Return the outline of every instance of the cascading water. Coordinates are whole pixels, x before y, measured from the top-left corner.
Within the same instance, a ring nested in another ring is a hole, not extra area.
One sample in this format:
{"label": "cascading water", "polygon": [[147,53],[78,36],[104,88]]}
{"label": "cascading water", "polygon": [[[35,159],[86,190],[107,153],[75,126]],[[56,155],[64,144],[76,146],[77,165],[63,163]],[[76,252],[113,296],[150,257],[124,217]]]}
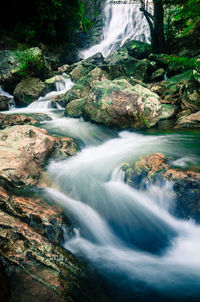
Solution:
{"label": "cascading water", "polygon": [[[153,301],[154,298],[161,301],[198,301],[200,290],[199,280],[200,276],[200,227],[192,221],[179,220],[173,214],[174,203],[176,202],[172,184],[167,182],[149,186],[145,191],[137,190],[124,183],[123,176],[120,166],[124,161],[133,161],[142,155],[159,152],[170,155],[177,154],[184,159],[188,152],[185,143],[187,138],[181,135],[170,135],[160,136],[138,134],[127,132],[115,133],[110,139],[110,133],[103,135],[103,129],[97,125],[99,141],[88,141],[88,135],[92,136],[95,129],[92,124],[89,128],[87,122],[77,120],[76,126],[69,127],[70,123],[74,124],[74,119],[59,119],[46,122],[44,126],[47,129],[62,134],[70,128],[70,136],[77,137],[78,127],[83,135],[84,147],[77,155],[72,158],[60,161],[52,161],[49,165],[47,171],[57,189],[51,188],[44,189],[43,193],[46,198],[59,204],[66,210],[66,215],[75,227],[73,235],[65,241],[65,248],[73,253],[84,257],[98,269],[107,279],[111,287],[111,297],[109,301]],[[191,153],[191,161],[199,162],[197,155]],[[186,164],[190,163],[189,156]]]}
{"label": "cascading water", "polygon": [[[144,42],[150,43],[150,33],[149,26],[143,14],[140,10],[141,4],[136,1],[136,3],[130,3],[130,1],[121,1],[122,3],[121,5],[119,1],[111,0],[107,0],[104,10],[104,21],[103,34],[102,39],[100,43],[80,52],[80,57],[85,59],[97,53],[101,52],[104,57],[107,57],[111,51],[115,50],[123,45],[126,41],[131,40],[136,40]],[[149,4],[149,10],[152,10],[152,8]]]}
{"label": "cascading water", "polygon": [[[66,77],[66,75],[63,75],[61,79],[55,83],[56,87],[55,86],[56,90],[48,93],[44,96],[33,102],[28,106],[24,108],[18,108],[15,106],[10,106],[9,111],[3,113],[11,114],[18,113],[44,113],[48,115],[52,118],[58,117],[59,113],[53,111],[60,109],[62,110],[65,108],[63,108],[58,104],[56,102],[52,102],[52,99],[56,97],[58,95],[64,94],[64,93],[72,88],[74,84],[71,80],[70,78]],[[9,95],[12,99],[13,101],[13,96]]]}

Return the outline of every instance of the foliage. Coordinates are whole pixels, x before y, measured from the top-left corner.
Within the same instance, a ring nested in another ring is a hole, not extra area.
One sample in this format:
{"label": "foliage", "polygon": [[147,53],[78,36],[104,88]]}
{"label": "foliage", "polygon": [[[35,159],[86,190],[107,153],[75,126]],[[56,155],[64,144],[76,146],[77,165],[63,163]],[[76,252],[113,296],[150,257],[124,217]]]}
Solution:
{"label": "foliage", "polygon": [[35,52],[31,49],[28,49],[24,51],[17,51],[16,50],[15,55],[19,63],[19,66],[20,74],[23,76],[31,75],[38,76],[40,77],[45,67],[44,61],[41,53],[39,52]]}
{"label": "foliage", "polygon": [[169,56],[165,56],[164,59],[167,62],[173,67],[184,67],[185,69],[189,69],[191,70],[190,77],[193,78],[199,78],[200,76],[200,58],[190,58],[182,56],[177,56],[171,55]]}

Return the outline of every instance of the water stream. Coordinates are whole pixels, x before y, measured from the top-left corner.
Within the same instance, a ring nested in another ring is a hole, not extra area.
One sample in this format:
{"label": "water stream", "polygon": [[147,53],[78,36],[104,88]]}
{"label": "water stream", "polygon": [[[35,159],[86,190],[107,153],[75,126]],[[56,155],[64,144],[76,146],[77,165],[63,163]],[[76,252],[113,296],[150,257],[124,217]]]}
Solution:
{"label": "water stream", "polygon": [[[124,176],[120,167],[123,162],[134,162],[143,155],[160,152],[171,157],[171,161],[174,166],[185,167],[192,165],[200,165],[199,143],[200,139],[199,133],[194,131],[166,132],[161,132],[157,129],[145,131],[139,133],[127,131],[119,132],[78,119],[64,117],[63,110],[54,109],[54,114],[49,121],[45,117],[40,126],[47,129],[49,133],[61,136],[71,136],[78,142],[80,149],[76,156],[59,161],[51,160],[46,168],[54,188],[42,188],[42,195],[50,201],[61,205],[73,227],[72,235],[66,237],[64,247],[78,256],[83,257],[101,273],[108,282],[110,290],[108,301],[155,301],[195,301],[199,301],[200,287],[200,226],[191,220],[185,221],[174,217],[174,209],[176,201],[172,183],[159,183],[150,186],[145,190],[137,190],[124,183]],[[44,112],[39,100],[26,108],[18,108],[17,112],[25,113],[32,112]],[[50,115],[52,109],[45,106],[46,113]],[[45,96],[42,101],[49,102],[49,97]],[[7,114],[12,114],[16,111],[10,110]]]}

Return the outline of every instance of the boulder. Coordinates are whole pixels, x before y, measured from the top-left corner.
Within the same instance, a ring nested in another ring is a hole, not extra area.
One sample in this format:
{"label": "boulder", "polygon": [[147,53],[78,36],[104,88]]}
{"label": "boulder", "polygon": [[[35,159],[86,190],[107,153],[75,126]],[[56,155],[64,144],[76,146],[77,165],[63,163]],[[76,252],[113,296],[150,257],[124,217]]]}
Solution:
{"label": "boulder", "polygon": [[156,153],[148,156],[145,156],[138,160],[135,164],[131,165],[126,163],[122,165],[122,169],[124,170],[125,174],[125,181],[131,186],[145,190],[149,184],[154,184],[157,182],[169,181],[169,182],[173,183],[173,189],[176,195],[176,201],[174,213],[179,217],[186,219],[192,218],[199,222],[200,222],[200,193],[199,189],[200,183],[200,172],[195,172],[191,170],[181,170],[170,166],[170,162],[167,157],[159,153]]}
{"label": "boulder", "polygon": [[39,123],[33,118],[29,116],[20,114],[12,114],[8,115],[2,114],[0,112],[0,129],[3,129],[10,126],[18,125],[22,125],[26,124],[31,125],[35,125]]}
{"label": "boulder", "polygon": [[23,105],[28,105],[32,102],[36,100],[41,96],[46,95],[44,94],[48,91],[47,90],[45,83],[38,78],[28,77],[26,77],[19,82],[15,88],[14,93],[16,104]]}
{"label": "boulder", "polygon": [[175,116],[178,109],[178,107],[173,105],[167,104],[163,104],[161,105],[162,109],[162,112],[159,118],[159,120],[164,120],[173,118]]}
{"label": "boulder", "polygon": [[4,95],[0,95],[0,111],[7,111],[9,109],[10,99],[9,97],[8,99],[8,97]]}
{"label": "boulder", "polygon": [[83,60],[84,61],[79,62],[74,64],[72,71],[70,72],[70,76],[73,81],[75,82],[77,81],[84,76],[88,76],[87,75],[91,70],[95,68],[95,65],[94,65],[90,63],[88,63]]}
{"label": "boulder", "polygon": [[76,151],[78,148],[71,138],[64,139],[60,139],[49,135],[46,130],[38,128],[34,126],[29,125],[17,126],[9,127],[0,131],[0,176],[7,180],[15,186],[20,187],[34,185],[37,183],[42,167],[49,156],[54,154],[60,158],[68,156],[71,152],[72,146]]}
{"label": "boulder", "polygon": [[128,50],[125,48],[120,48],[120,49],[111,53],[105,60],[106,65],[105,69],[111,77],[111,78],[126,77],[132,77],[142,81],[145,82],[148,80],[149,74],[149,64],[147,59],[139,60],[136,59],[132,57],[128,54]]}
{"label": "boulder", "polygon": [[[15,87],[20,81],[24,77],[24,72],[23,68],[27,66],[27,70],[26,75],[31,73],[33,77],[39,77],[42,79],[48,78],[53,75],[52,62],[48,58],[44,56],[42,50],[37,47],[33,47],[25,50],[16,52],[17,51],[3,50],[0,51],[0,84],[4,87],[6,91],[13,93]],[[35,68],[37,64],[37,60],[34,58],[42,58],[39,61],[40,65],[42,61],[42,66],[39,66],[39,68]],[[31,69],[28,67],[31,66]]]}
{"label": "boulder", "polygon": [[191,114],[183,116],[177,119],[175,127],[178,128],[191,128],[189,127],[195,128],[199,128],[200,126],[200,111],[197,112],[192,114]]}
{"label": "boulder", "polygon": [[189,80],[186,84],[182,99],[181,98],[181,103],[182,109],[189,109],[193,112],[200,111],[200,82],[199,82],[196,80]]}
{"label": "boulder", "polygon": [[76,99],[70,102],[66,107],[66,112],[65,110],[66,116],[68,116],[74,118],[78,118],[82,117],[84,113],[84,109],[87,99],[88,98],[83,98],[81,99]]}
{"label": "boulder", "polygon": [[143,59],[148,58],[148,57],[151,53],[152,49],[150,44],[138,41],[133,40],[126,43],[122,46],[122,48],[126,48],[128,52],[129,55],[139,60]]}
{"label": "boulder", "polygon": [[103,81],[108,79],[109,77],[107,73],[100,68],[98,67],[97,67],[93,69],[93,70],[89,72],[87,76],[84,76],[77,81],[73,87],[62,96],[61,95],[60,99],[67,104],[73,100],[77,99],[81,99],[89,96],[90,89],[92,88],[97,81]]}
{"label": "boulder", "polygon": [[112,81],[108,80],[96,82],[91,91],[84,108],[84,116],[90,120],[108,126],[122,128],[130,128],[135,129],[148,128],[155,125],[159,119],[162,110],[158,95],[152,92],[148,89],[138,84],[133,86],[125,79],[117,79]]}

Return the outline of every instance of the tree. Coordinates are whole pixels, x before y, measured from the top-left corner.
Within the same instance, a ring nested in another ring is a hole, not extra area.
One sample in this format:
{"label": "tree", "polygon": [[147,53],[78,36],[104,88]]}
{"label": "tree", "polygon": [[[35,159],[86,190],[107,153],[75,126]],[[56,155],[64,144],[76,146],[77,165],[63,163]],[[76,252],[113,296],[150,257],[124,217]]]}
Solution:
{"label": "tree", "polygon": [[165,47],[164,26],[164,17],[163,0],[153,0],[154,11],[153,16],[148,10],[148,1],[144,0],[140,0],[141,6],[140,10],[143,12],[149,25],[151,34],[152,42],[152,51],[155,53],[162,53],[165,51]]}

